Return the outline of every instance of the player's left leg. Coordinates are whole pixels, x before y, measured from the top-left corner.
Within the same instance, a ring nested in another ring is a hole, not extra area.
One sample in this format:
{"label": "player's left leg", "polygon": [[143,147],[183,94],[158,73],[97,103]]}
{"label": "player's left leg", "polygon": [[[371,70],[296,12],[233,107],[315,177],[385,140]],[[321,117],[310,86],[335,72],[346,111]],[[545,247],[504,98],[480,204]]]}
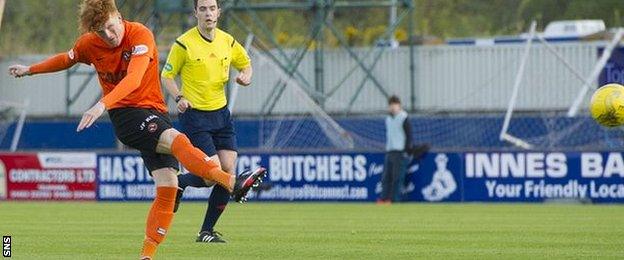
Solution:
{"label": "player's left leg", "polygon": [[156,187],[156,195],[147,217],[146,225],[145,236],[141,253],[141,259],[152,259],[159,244],[163,242],[171,224],[174,215],[173,210],[177,188],[177,179],[176,174],[177,170],[173,168],[163,168],[151,171]]}
{"label": "player's left leg", "polygon": [[145,235],[142,250],[140,255],[141,259],[152,259],[158,246],[164,239],[171,223],[173,216],[173,209],[177,188],[177,180],[176,173],[178,169],[178,162],[173,156],[165,154],[160,154],[155,151],[158,143],[158,137],[166,129],[171,126],[167,116],[151,110],[138,108],[119,108],[110,110],[108,112],[114,127],[115,133],[121,142],[140,151],[144,164],[147,168],[152,176],[156,185],[156,195],[151,208],[147,217]]}

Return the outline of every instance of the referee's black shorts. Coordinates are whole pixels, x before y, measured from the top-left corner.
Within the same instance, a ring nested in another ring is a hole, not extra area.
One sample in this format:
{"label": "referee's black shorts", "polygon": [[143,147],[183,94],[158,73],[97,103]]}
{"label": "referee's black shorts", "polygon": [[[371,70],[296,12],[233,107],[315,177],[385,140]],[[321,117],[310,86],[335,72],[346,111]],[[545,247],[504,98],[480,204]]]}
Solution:
{"label": "referee's black shorts", "polygon": [[124,144],[140,151],[145,165],[150,172],[164,168],[170,168],[179,169],[177,160],[172,155],[166,154],[156,153],[156,148],[161,134],[168,129],[173,127],[170,118],[156,110],[141,108],[116,108],[108,111],[115,132],[120,141]]}
{"label": "referee's black shorts", "polygon": [[204,111],[191,108],[180,114],[179,117],[182,132],[188,136],[194,146],[201,150],[209,156],[217,155],[217,151],[224,150],[237,151],[237,141],[234,126],[229,109],[225,106],[219,109],[211,111]]}

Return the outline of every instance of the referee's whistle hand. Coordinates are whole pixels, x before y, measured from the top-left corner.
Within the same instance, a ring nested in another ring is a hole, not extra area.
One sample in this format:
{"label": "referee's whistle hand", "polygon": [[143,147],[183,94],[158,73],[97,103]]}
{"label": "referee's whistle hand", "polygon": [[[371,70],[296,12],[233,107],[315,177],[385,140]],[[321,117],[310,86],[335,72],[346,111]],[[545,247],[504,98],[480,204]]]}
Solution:
{"label": "referee's whistle hand", "polygon": [[177,109],[179,113],[184,113],[187,109],[192,107],[192,104],[187,100],[183,98],[177,103]]}
{"label": "referee's whistle hand", "polygon": [[251,84],[251,79],[250,75],[249,75],[245,73],[241,73],[237,76],[236,81],[237,83],[243,86],[247,86]]}

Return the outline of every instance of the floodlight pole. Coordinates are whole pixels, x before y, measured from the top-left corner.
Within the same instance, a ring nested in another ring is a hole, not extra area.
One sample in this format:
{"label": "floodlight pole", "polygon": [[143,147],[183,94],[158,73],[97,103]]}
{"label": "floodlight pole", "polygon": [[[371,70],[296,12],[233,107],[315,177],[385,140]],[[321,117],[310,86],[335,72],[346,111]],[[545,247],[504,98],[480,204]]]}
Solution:
{"label": "floodlight pole", "polygon": [[[329,18],[328,10],[326,10],[325,5],[321,5],[323,6],[318,6],[314,9],[316,22],[321,24],[320,31],[316,38],[314,49],[314,61],[315,83],[315,89],[317,93],[325,93],[324,86],[324,40],[322,20]],[[318,96],[315,100],[321,108],[324,108],[324,98]]]}
{"label": "floodlight pole", "polygon": [[409,46],[410,68],[409,66],[410,74],[410,110],[415,112],[417,100],[416,91],[416,85],[415,83],[416,79],[415,75],[416,71],[415,51],[414,32],[414,10],[413,1],[409,1],[408,4],[409,4],[408,9],[409,7],[408,14],[409,18],[408,23],[408,42]]}

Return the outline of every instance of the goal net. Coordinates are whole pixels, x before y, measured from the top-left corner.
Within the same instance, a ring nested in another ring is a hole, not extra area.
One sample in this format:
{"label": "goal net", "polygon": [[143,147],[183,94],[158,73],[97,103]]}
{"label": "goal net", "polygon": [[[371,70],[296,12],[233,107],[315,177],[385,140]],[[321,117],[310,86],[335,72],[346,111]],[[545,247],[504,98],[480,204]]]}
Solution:
{"label": "goal net", "polygon": [[[535,149],[550,150],[616,148],[624,141],[621,131],[599,127],[589,116],[586,108],[591,90],[598,85],[596,80],[611,52],[621,37],[621,32],[607,33],[602,41],[555,43],[544,41],[533,29],[528,37],[535,40],[516,44],[495,44],[464,46],[421,46],[416,49],[417,79],[415,113],[410,114],[414,144],[428,143],[437,148],[446,150]],[[383,119],[386,100],[371,87],[367,88],[367,99],[355,100],[352,111],[349,103],[359,81],[357,77],[338,93],[328,98],[303,81],[313,81],[311,74],[298,75],[281,64],[288,64],[274,50],[264,50],[252,44],[248,48],[256,74],[251,87],[239,89],[232,111],[243,122],[246,115],[254,117],[248,124],[256,124],[258,147],[269,150],[379,150],[384,148],[385,130]],[[393,82],[390,94],[397,93],[409,108],[409,93],[398,87],[409,80],[407,66],[376,67],[372,72],[383,82]],[[405,48],[387,52],[385,59],[397,61],[396,57],[408,55]],[[341,69],[332,68],[332,73],[348,75],[349,64],[344,62]],[[300,67],[308,72],[313,68],[312,59],[306,59]],[[373,102],[381,109],[373,111],[364,102]],[[361,118],[356,112],[360,106],[365,108]],[[341,115],[340,110],[351,112],[348,117]],[[403,79],[395,82],[393,76]]]}
{"label": "goal net", "polygon": [[21,103],[9,101],[4,101],[0,100],[0,149],[7,149],[11,151],[16,151],[18,147],[19,141],[26,116],[26,110],[28,102]]}
{"label": "goal net", "polygon": [[598,79],[614,50],[620,42],[624,31],[619,30],[609,35],[607,39],[590,44],[585,44],[583,48],[575,49],[567,48],[565,44],[552,44],[535,32],[535,24],[533,23],[527,39],[535,39],[526,43],[518,61],[517,72],[500,134],[500,139],[523,149],[548,149],[552,150],[579,149],[612,149],[624,145],[624,133],[619,129],[609,129],[601,127],[593,121],[588,112],[589,99],[594,90],[598,87]]}
{"label": "goal net", "polygon": [[[349,128],[339,123],[321,107],[318,97],[312,89],[304,87],[294,71],[290,71],[282,66],[276,60],[278,56],[270,51],[258,49],[252,44],[247,44],[247,50],[252,62],[255,73],[252,86],[248,88],[240,88],[236,86],[230,91],[230,102],[232,114],[239,116],[239,120],[245,121],[245,115],[253,116],[254,122],[259,122],[257,137],[259,149],[276,151],[283,150],[362,150],[379,149],[383,147],[383,143],[377,138],[372,138],[359,134],[357,127]],[[260,72],[270,72],[270,74],[260,74]]]}

